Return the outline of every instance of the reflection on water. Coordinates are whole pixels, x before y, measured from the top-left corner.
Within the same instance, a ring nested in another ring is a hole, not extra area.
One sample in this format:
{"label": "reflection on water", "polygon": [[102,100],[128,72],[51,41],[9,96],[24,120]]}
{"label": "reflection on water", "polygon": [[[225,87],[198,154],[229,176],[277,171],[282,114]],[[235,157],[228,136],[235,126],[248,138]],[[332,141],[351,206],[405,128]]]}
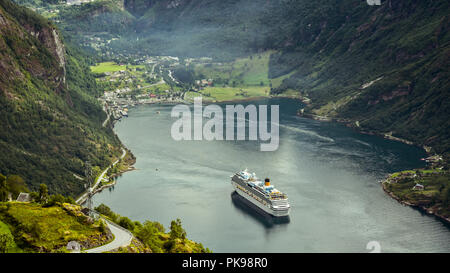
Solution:
{"label": "reflection on water", "polygon": [[[298,117],[296,113],[301,106],[299,102],[285,99],[272,99],[250,102],[256,104],[280,105],[280,148],[274,152],[261,152],[259,141],[176,141],[171,138],[171,127],[174,120],[171,116],[172,106],[141,106],[130,109],[130,116],[116,126],[115,130],[122,141],[133,152],[137,159],[135,166],[139,171],[128,172],[118,179],[115,187],[94,196],[94,206],[104,203],[117,213],[142,222],[146,220],[157,221],[168,227],[173,219],[180,218],[189,238],[199,242],[216,252],[367,252],[366,243],[375,240],[381,243],[382,252],[450,252],[450,231],[439,222],[397,202],[384,193],[378,181],[388,173],[424,166],[420,158],[426,156],[420,148],[368,135],[362,135],[340,124],[315,121]],[[247,204],[245,199],[231,193],[230,174],[248,168],[260,176],[269,176],[277,187],[288,194],[291,207],[290,218],[282,219],[259,213]]]}
{"label": "reflection on water", "polygon": [[243,197],[239,195],[235,190],[231,194],[232,203],[236,209],[249,216],[256,220],[262,224],[267,228],[272,228],[276,225],[281,225],[290,223],[290,216],[280,217],[274,217],[261,209]]}

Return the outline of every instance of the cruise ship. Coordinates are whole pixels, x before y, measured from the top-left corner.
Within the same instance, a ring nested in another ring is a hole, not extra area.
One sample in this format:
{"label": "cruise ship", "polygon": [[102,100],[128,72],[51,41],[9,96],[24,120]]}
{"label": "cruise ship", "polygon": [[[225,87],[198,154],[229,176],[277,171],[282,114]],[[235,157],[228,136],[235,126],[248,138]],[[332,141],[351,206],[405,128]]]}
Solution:
{"label": "cruise ship", "polygon": [[288,216],[289,214],[290,206],[288,202],[288,198],[286,194],[279,191],[274,186],[270,184],[270,179],[266,178],[264,182],[258,179],[254,173],[249,173],[247,169],[246,170],[238,172],[231,176],[231,182],[237,193],[265,212],[276,217]]}

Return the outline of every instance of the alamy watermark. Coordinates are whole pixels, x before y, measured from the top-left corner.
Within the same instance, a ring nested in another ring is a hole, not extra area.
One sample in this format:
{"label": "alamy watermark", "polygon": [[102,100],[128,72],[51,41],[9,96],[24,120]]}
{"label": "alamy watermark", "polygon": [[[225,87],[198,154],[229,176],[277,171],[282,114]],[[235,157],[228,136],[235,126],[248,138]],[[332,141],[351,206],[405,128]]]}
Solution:
{"label": "alamy watermark", "polygon": [[367,243],[366,248],[368,250],[372,250],[368,253],[381,253],[381,246],[380,242],[376,241],[371,241]]}
{"label": "alamy watermark", "polygon": [[[184,140],[226,140],[255,141],[259,140],[265,142],[260,144],[260,151],[276,151],[279,146],[279,105],[270,105],[270,123],[268,118],[268,105],[262,105],[257,106],[250,104],[244,107],[243,105],[225,105],[225,127],[224,124],[224,114],[221,106],[213,104],[207,105],[203,110],[202,97],[194,98],[193,114],[190,107],[186,105],[177,105],[172,108],[171,117],[179,119],[172,124],[171,131],[171,135],[173,139],[177,141]],[[248,122],[248,140],[246,136],[246,122]],[[205,118],[210,119],[203,124]],[[270,130],[269,132],[268,122],[270,125]],[[236,117],[236,127],[235,124],[235,115]],[[235,128],[238,130],[235,134]],[[248,119],[245,118],[248,114]]]}
{"label": "alamy watermark", "polygon": [[371,6],[377,5],[381,5],[381,0],[367,0],[367,4]]}

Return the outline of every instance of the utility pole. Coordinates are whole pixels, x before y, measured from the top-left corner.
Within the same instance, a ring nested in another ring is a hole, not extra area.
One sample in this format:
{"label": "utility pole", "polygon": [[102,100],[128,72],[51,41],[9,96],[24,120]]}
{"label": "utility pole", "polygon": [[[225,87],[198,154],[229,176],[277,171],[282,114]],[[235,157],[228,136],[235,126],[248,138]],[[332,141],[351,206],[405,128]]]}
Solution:
{"label": "utility pole", "polygon": [[87,190],[87,196],[88,196],[86,201],[88,210],[89,212],[89,216],[92,216],[92,167],[89,161],[86,161],[85,164],[85,177],[87,182],[86,186],[88,187]]}

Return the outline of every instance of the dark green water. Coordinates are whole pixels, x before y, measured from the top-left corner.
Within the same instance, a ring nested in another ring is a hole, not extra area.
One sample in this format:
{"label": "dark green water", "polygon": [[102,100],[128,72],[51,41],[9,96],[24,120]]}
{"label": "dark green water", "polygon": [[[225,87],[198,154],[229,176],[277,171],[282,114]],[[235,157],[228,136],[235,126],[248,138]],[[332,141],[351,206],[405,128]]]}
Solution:
{"label": "dark green water", "polygon": [[[181,218],[189,238],[199,242],[216,252],[369,252],[366,248],[368,241],[379,241],[382,252],[450,252],[450,231],[442,223],[411,208],[400,205],[383,192],[378,181],[388,173],[422,166],[423,151],[418,148],[372,136],[359,134],[341,124],[322,122],[297,117],[295,113],[300,106],[299,102],[287,99],[271,99],[251,103],[280,104],[280,148],[275,152],[260,152],[258,142],[226,141],[173,141],[170,135],[170,127],[175,120],[170,117],[171,106],[140,106],[131,110],[128,118],[116,124],[116,131],[122,141],[137,156],[136,171],[126,173],[120,178],[114,189],[104,191],[94,197],[95,206],[103,202],[119,214],[141,221],[148,219],[161,222],[167,228],[173,218]],[[289,221],[279,222],[254,212],[233,195],[229,175],[247,167],[261,177],[270,177],[276,187],[290,195],[291,215]]]}

